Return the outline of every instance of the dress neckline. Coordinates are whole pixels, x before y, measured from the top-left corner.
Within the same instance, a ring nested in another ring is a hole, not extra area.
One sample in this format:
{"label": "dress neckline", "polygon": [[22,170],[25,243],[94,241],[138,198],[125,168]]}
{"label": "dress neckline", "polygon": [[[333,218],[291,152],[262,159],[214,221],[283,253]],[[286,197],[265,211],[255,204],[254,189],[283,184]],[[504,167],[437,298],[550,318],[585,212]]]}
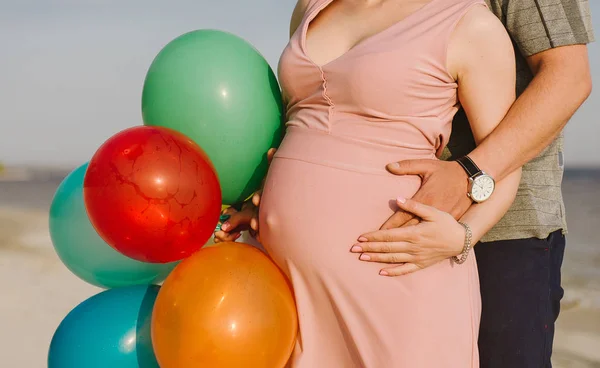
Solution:
{"label": "dress neckline", "polygon": [[354,51],[363,47],[376,39],[385,35],[401,25],[406,23],[416,16],[420,14],[439,0],[431,0],[403,18],[384,29],[376,33],[361,40],[348,50],[337,57],[324,64],[320,65],[313,61],[307,52],[306,45],[307,33],[311,23],[322,11],[332,4],[334,0],[325,0],[324,2],[306,15],[300,30],[300,49],[305,58],[312,64],[321,70],[341,60]]}

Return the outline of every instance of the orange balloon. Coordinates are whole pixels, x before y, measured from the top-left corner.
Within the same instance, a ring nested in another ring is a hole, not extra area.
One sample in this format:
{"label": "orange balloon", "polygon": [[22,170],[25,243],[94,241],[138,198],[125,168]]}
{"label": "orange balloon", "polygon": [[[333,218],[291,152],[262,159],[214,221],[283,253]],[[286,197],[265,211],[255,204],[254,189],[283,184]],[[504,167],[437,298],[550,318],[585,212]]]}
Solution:
{"label": "orange balloon", "polygon": [[298,331],[297,313],[293,296],[288,280],[266,254],[250,245],[241,243],[223,243],[216,246],[202,249],[180,263],[170,274],[163,285],[155,302],[152,319],[152,340],[155,353],[161,368],[195,368],[199,367],[240,368],[277,368],[284,367],[292,352]]}

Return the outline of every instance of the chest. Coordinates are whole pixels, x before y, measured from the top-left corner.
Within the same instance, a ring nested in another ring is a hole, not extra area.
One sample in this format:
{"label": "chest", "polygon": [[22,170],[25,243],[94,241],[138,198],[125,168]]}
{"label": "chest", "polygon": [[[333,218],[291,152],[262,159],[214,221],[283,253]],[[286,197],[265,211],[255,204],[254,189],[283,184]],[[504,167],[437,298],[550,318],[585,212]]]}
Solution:
{"label": "chest", "polygon": [[308,14],[305,38],[306,51],[315,64],[323,65],[339,57],[370,38],[385,31],[418,11],[431,0],[383,0],[367,5],[364,1],[350,0],[325,0],[312,14]]}
{"label": "chest", "polygon": [[[438,110],[453,106],[456,102],[456,83],[447,72],[445,53],[449,26],[455,22],[453,15],[462,3],[449,0],[403,1],[403,7],[394,13],[389,8],[356,10],[359,15],[353,13],[352,0],[320,0],[307,14],[282,54],[278,67],[279,81],[290,112],[310,106],[333,106],[336,112],[345,112],[386,119],[401,116],[430,116],[444,114]],[[390,0],[388,4],[396,6],[402,3]]]}

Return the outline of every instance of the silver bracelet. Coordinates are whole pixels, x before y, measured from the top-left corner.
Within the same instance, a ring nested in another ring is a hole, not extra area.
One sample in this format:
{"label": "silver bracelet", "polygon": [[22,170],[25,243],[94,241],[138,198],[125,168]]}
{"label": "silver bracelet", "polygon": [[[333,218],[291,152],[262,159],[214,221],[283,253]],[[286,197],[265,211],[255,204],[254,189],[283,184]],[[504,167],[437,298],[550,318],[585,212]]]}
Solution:
{"label": "silver bracelet", "polygon": [[472,242],[472,233],[471,229],[469,225],[465,223],[459,222],[464,228],[465,230],[465,237],[463,249],[461,253],[460,255],[459,253],[460,258],[457,256],[452,256],[452,260],[457,264],[461,264],[465,262],[472,247],[471,240]]}

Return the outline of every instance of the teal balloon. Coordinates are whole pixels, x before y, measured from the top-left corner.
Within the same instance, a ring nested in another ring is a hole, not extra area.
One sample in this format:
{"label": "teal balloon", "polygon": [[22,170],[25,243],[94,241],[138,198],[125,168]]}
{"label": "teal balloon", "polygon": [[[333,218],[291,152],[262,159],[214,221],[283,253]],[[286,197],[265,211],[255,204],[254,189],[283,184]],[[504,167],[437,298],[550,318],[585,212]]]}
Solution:
{"label": "teal balloon", "polygon": [[163,48],[151,64],[144,83],[142,98],[142,112],[144,124],[151,126],[164,126],[181,132],[196,142],[208,154],[219,176],[224,204],[234,204],[243,201],[259,188],[268,168],[266,154],[269,149],[279,145],[283,135],[282,113],[283,109],[280,89],[274,74],[268,63],[254,47],[244,40],[232,34],[216,30],[197,30],[178,37]]}
{"label": "teal balloon", "polygon": [[138,285],[129,287],[117,288],[104,291],[86,300],[73,309],[64,319],[58,327],[52,338],[48,355],[48,368],[159,368],[153,350],[151,340],[151,317],[154,304],[160,288],[155,285]]}
{"label": "teal balloon", "polygon": [[156,264],[140,262],[123,255],[108,245],[98,234],[89,220],[85,207],[83,195],[83,181],[88,164],[86,163],[73,171],[62,181],[55,194],[50,209],[49,226],[52,242],[59,257],[66,266],[76,275],[88,283],[105,288],[109,288],[141,284],[157,283],[165,279],[177,263],[161,264]]}

